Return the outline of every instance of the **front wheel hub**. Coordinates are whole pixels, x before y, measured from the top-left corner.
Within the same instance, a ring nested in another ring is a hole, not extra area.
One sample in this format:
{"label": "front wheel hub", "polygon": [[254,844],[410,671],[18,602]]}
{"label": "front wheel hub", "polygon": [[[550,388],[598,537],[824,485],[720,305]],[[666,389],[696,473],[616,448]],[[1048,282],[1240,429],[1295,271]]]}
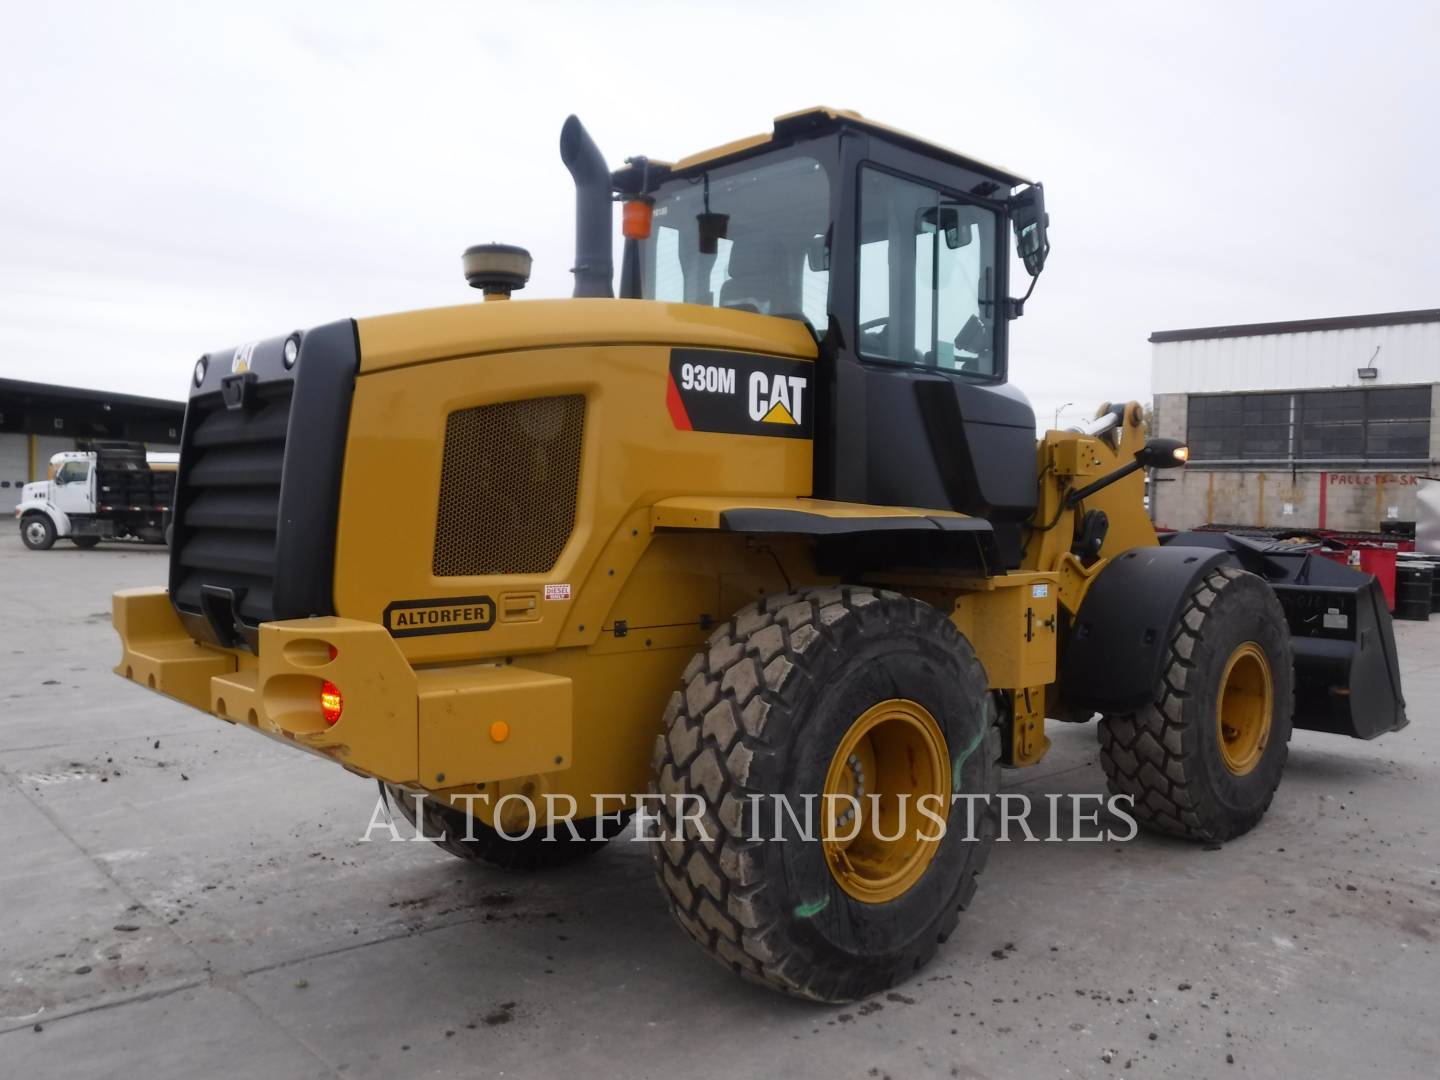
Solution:
{"label": "front wheel hub", "polygon": [[947,744],[937,721],[924,706],[906,699],[888,699],[867,709],[850,727],[835,750],[827,772],[822,799],[823,847],[828,867],[837,884],[850,896],[865,903],[885,903],[905,893],[924,875],[943,839],[941,827],[918,810],[923,804],[943,819],[948,817],[951,782]]}

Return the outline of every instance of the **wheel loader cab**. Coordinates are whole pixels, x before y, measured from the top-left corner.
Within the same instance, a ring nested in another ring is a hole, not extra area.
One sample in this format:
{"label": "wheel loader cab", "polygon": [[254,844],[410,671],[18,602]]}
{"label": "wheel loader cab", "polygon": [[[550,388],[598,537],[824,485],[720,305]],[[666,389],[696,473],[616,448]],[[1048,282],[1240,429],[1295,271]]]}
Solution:
{"label": "wheel loader cab", "polygon": [[672,166],[636,159],[613,178],[622,197],[652,201],[650,235],[628,238],[621,295],[730,308],[804,321],[821,343],[813,494],[840,501],[956,511],[992,520],[1003,565],[1020,563],[1020,524],[1035,511],[1034,414],[1024,396],[1005,382],[1009,316],[1019,308],[1007,299],[1011,210],[1034,189],[1022,178],[844,114],[816,111],[778,120],[773,135],[694,156]]}

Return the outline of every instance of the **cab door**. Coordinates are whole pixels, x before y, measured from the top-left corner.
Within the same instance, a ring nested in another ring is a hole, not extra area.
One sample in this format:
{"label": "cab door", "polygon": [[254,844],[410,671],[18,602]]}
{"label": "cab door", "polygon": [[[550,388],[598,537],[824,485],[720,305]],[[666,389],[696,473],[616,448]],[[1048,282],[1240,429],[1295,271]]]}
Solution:
{"label": "cab door", "polygon": [[975,171],[891,143],[876,135],[850,132],[843,137],[841,159],[846,182],[837,220],[831,305],[838,334],[828,334],[830,387],[823,400],[828,409],[817,446],[816,494],[840,500],[952,510],[1012,525],[1010,532],[1033,513],[1036,498],[1034,414],[1024,396],[1006,384],[1008,224],[1007,187]]}
{"label": "cab door", "polygon": [[58,468],[55,476],[52,500],[57,509],[70,516],[93,514],[95,509],[92,491],[92,462],[83,460],[71,460],[65,462]]}

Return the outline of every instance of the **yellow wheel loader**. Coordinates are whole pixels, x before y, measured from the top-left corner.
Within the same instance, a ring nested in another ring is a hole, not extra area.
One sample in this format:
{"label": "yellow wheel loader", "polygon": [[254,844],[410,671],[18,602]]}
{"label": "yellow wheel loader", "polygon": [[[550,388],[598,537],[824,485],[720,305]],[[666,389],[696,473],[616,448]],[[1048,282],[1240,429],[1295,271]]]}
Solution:
{"label": "yellow wheel loader", "polygon": [[[1081,427],[1037,436],[1033,409],[1008,382],[1008,336],[1050,251],[1042,185],[846,111],[814,109],[778,117],[771,131],[671,163],[635,157],[613,172],[575,117],[564,124],[560,148],[578,199],[574,299],[516,300],[531,267],[525,249],[492,243],[467,250],[462,267],[484,302],[335,323],[206,354],[196,363],[183,432],[168,588],[120,592],[113,601],[123,677],[381,782],[398,809],[454,854],[512,868],[542,868],[594,852],[634,814],[675,919],[707,952],[745,979],[814,1000],[853,1000],[907,979],[954,929],[996,835],[998,771],[1042,760],[1050,721],[1098,721],[1108,785],[1145,826],[1216,842],[1255,826],[1276,792],[1293,724],[1367,739],[1405,724],[1390,618],[1374,580],[1300,551],[1213,533],[1157,538],[1143,503],[1144,471],[1182,465],[1184,446],[1145,437],[1138,404],[1105,405]],[[616,290],[612,238],[618,201],[625,237]],[[1011,243],[1031,288],[1012,296]]]}

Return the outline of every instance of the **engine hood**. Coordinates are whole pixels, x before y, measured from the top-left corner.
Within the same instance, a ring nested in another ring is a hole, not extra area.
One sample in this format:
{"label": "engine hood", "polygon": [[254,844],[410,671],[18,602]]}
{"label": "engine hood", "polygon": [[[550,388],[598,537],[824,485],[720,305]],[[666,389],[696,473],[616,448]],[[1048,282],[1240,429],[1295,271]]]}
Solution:
{"label": "engine hood", "polygon": [[361,375],[423,362],[518,350],[583,345],[667,345],[725,349],[803,358],[815,358],[818,347],[808,328],[799,321],[698,305],[642,300],[600,299],[496,300],[357,320]]}

